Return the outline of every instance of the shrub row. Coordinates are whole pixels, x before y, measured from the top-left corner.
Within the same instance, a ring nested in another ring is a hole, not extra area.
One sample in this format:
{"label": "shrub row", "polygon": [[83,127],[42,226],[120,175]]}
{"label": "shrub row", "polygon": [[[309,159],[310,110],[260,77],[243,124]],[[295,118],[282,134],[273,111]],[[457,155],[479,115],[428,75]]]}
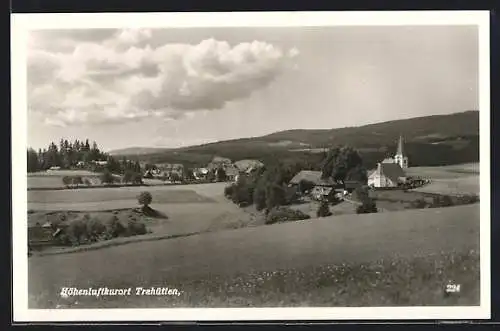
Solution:
{"label": "shrub row", "polygon": [[420,209],[425,208],[437,208],[454,206],[459,205],[470,204],[479,202],[479,197],[475,195],[471,195],[455,196],[455,197],[444,195],[434,196],[431,201],[421,198],[414,201],[410,203],[410,208]]}
{"label": "shrub row", "polygon": [[77,246],[85,243],[89,243],[121,237],[140,235],[148,233],[144,222],[139,221],[134,218],[129,219],[126,225],[123,225],[119,220],[117,216],[113,215],[105,221],[103,221],[97,218],[91,218],[87,213],[82,219],[78,219],[71,222],[61,230],[61,233],[56,236],[55,240],[57,244],[68,246]]}
{"label": "shrub row", "polygon": [[290,208],[286,207],[276,207],[269,211],[266,217],[265,223],[268,224],[281,223],[291,221],[295,221],[309,219],[310,216],[298,210],[294,210]]}

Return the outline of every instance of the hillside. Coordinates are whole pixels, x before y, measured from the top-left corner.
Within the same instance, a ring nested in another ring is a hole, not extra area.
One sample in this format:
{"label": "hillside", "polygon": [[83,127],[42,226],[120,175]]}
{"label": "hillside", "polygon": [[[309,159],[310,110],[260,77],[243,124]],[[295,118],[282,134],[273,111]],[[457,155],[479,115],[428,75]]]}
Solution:
{"label": "hillside", "polygon": [[318,130],[287,130],[260,137],[238,139],[219,142],[170,150],[162,149],[154,150],[150,153],[145,153],[146,149],[140,149],[141,153],[135,152],[121,153],[121,155],[135,156],[143,160],[151,162],[179,162],[190,166],[206,164],[215,155],[227,157],[235,161],[254,158],[265,162],[270,159],[293,160],[307,160],[314,163],[316,159],[321,159],[321,151],[326,148],[338,145],[349,145],[355,147],[361,152],[367,166],[374,166],[378,160],[395,151],[397,139],[401,133],[405,140],[405,149],[413,166],[433,166],[473,162],[479,162],[479,111],[467,111],[446,115],[437,115],[391,121],[355,127]]}
{"label": "hillside", "polygon": [[114,156],[129,155],[144,155],[162,152],[170,150],[168,148],[164,148],[142,147],[128,147],[130,148],[119,149],[110,151],[109,154]]}

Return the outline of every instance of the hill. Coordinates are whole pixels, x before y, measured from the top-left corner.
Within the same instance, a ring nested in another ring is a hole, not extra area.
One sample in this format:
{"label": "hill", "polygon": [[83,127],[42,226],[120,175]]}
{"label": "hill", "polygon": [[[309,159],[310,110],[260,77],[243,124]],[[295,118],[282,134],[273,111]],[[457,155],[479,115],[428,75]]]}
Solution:
{"label": "hill", "polygon": [[390,154],[394,153],[399,135],[403,135],[405,140],[405,150],[409,157],[412,166],[434,166],[473,162],[479,162],[479,111],[467,111],[445,115],[437,115],[390,121],[362,126],[333,129],[309,130],[287,130],[260,137],[245,138],[218,142],[169,150],[165,149],[154,150],[150,153],[145,153],[146,149],[141,150],[141,153],[122,153],[121,155],[135,156],[143,160],[151,162],[174,162],[183,163],[189,166],[203,165],[210,161],[212,157],[216,155],[230,158],[234,161],[245,159],[257,159],[265,162],[271,159],[290,160],[306,160],[313,163],[321,159],[323,150],[329,147],[341,145],[351,145],[360,151],[367,166],[372,167],[379,160]]}
{"label": "hill", "polygon": [[129,148],[119,149],[110,151],[109,154],[114,156],[131,155],[145,155],[162,152],[170,150],[168,148],[164,148],[142,147],[131,147]]}

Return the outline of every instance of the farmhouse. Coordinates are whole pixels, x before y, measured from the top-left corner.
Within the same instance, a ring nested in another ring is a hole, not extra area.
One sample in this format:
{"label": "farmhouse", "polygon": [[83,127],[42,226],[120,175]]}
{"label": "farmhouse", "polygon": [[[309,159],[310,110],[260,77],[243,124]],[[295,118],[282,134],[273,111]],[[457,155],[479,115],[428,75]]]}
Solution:
{"label": "farmhouse", "polygon": [[212,160],[207,166],[208,171],[209,170],[213,170],[217,169],[221,167],[225,169],[226,168],[231,165],[232,165],[232,161],[230,159],[221,157],[215,156]]}
{"label": "farmhouse", "polygon": [[339,194],[343,194],[345,190],[345,184],[341,182],[337,182],[330,178],[322,179],[322,172],[318,171],[302,170],[291,179],[289,186],[299,186],[301,182],[309,182],[315,184],[310,193],[313,198],[319,200],[330,197],[332,195]]}
{"label": "farmhouse", "polygon": [[235,181],[240,173],[240,171],[236,166],[232,165],[230,166],[228,166],[225,170],[226,175],[226,179],[229,181]]}
{"label": "farmhouse", "polygon": [[265,165],[261,162],[257,160],[247,159],[243,160],[240,160],[235,162],[234,164],[239,170],[248,174],[264,166]]}

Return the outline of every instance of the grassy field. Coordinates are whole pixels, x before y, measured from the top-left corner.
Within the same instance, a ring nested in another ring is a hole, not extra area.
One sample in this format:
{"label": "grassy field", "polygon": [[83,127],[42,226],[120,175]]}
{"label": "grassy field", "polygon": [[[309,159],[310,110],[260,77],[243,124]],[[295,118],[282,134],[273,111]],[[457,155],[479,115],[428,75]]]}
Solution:
{"label": "grassy field", "polygon": [[479,195],[480,190],[479,167],[479,163],[471,163],[467,164],[436,167],[415,167],[407,169],[407,174],[413,176],[419,176],[431,179],[431,183],[422,187],[416,189],[413,191],[420,192],[451,195],[470,194]]}
{"label": "grassy field", "polygon": [[104,188],[81,189],[65,190],[41,191],[28,191],[28,203],[42,203],[50,207],[51,204],[65,203],[70,209],[72,205],[77,205],[80,203],[107,202],[109,206],[105,209],[114,209],[113,201],[121,201],[128,200],[137,201],[137,196],[143,191],[149,191],[153,196],[153,203],[209,202],[214,201],[206,196],[201,196],[191,189],[186,189],[186,185],[180,189],[180,185],[174,189],[170,189],[167,187],[156,187],[148,188],[134,186],[136,187]]}
{"label": "grassy field", "polygon": [[41,189],[54,188],[53,189],[66,187],[65,186],[62,180],[64,176],[80,176],[89,180],[93,185],[99,185],[101,182],[99,178],[100,174],[84,170],[57,170],[55,171],[40,172],[32,173],[28,173],[27,180],[27,187],[30,189],[43,188]]}
{"label": "grassy field", "polygon": [[[33,257],[29,259],[29,283],[30,307],[54,307],[65,302],[58,295],[62,286],[87,287],[136,287],[165,286],[178,288],[184,294],[175,299],[171,297],[152,298],[134,297],[115,297],[106,303],[99,299],[89,297],[78,302],[80,307],[165,307],[202,305],[207,306],[286,305],[339,305],[343,306],[413,304],[478,304],[478,258],[475,254],[479,248],[479,204],[466,206],[398,212],[383,214],[335,216],[319,219],[195,235],[183,238],[135,243],[94,251]],[[443,293],[444,282],[449,280],[461,283],[466,289],[462,295],[454,299],[445,297]],[[368,269],[366,276],[358,272],[341,271]],[[246,292],[242,284],[246,284],[250,292]],[[356,293],[345,292],[356,289]]]}
{"label": "grassy field", "polygon": [[138,240],[146,240],[150,237],[159,236],[164,237],[237,228],[254,225],[261,225],[264,221],[255,223],[258,214],[245,211],[223,197],[223,190],[225,183],[184,185],[172,186],[104,188],[43,191],[28,191],[28,209],[33,211],[27,216],[30,224],[38,222],[42,224],[51,219],[63,216],[67,218],[74,212],[86,212],[91,216],[95,215],[99,216],[103,211],[109,211],[115,209],[126,209],[138,207],[137,196],[140,192],[146,190],[152,193],[153,199],[151,207],[168,217],[159,219],[151,218],[145,218],[148,229],[152,230],[154,234],[141,236]]}

